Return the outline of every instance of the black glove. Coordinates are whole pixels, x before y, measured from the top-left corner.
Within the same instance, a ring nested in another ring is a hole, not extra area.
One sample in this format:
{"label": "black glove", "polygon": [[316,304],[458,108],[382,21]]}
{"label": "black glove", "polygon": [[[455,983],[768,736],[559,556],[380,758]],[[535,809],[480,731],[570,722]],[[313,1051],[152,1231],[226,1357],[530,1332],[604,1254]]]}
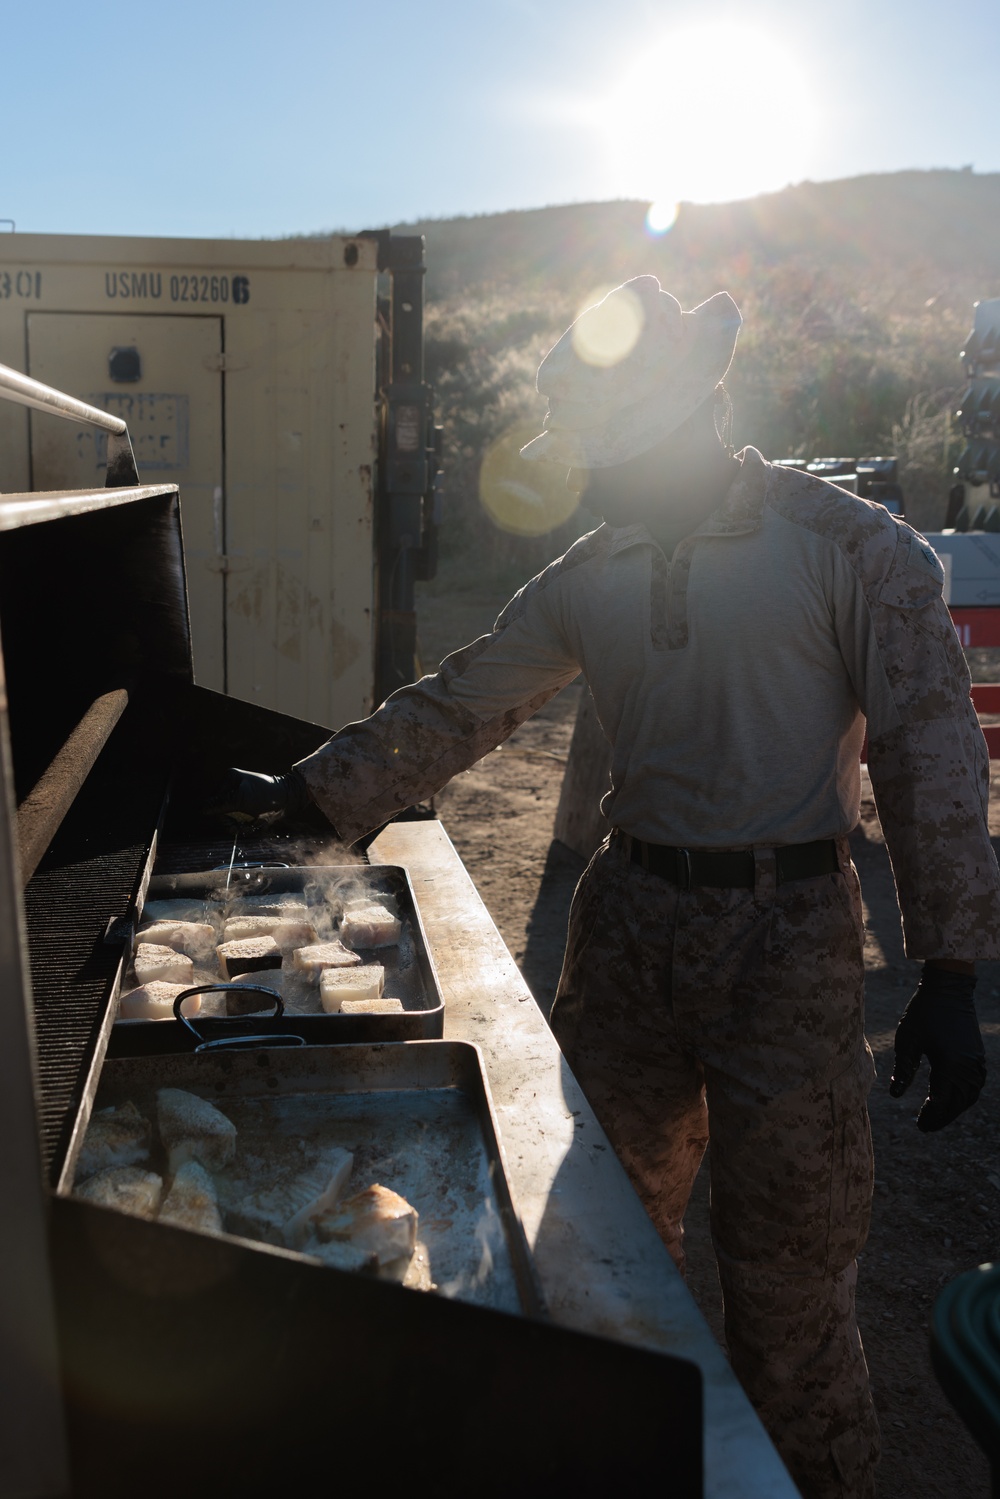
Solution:
{"label": "black glove", "polygon": [[283,774],[271,775],[232,768],[214,791],[203,807],[205,814],[221,818],[235,826],[269,826],[287,817],[294,818],[313,806],[304,777],[294,768]]}
{"label": "black glove", "polygon": [[894,1098],[902,1096],[913,1081],[923,1055],[930,1061],[929,1093],[922,1106],[916,1121],[921,1132],[933,1132],[942,1128],[975,1103],[986,1079],[985,1053],[973,999],[976,977],[925,965],[920,982],[898,1025],[895,1037],[895,1061],[889,1091]]}

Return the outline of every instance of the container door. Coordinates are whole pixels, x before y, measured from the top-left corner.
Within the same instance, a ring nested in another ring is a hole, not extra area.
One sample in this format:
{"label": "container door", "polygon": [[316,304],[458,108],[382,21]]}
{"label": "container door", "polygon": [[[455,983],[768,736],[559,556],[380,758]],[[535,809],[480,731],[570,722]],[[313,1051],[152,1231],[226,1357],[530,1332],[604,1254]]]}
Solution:
{"label": "container door", "polygon": [[[89,314],[30,313],[28,317],[28,371],[31,376],[119,416],[127,422],[141,482],[179,484],[196,681],[215,690],[225,691],[224,587],[225,519],[223,506],[222,325],[221,318]],[[32,487],[39,490],[93,488],[105,484],[106,441],[99,431],[31,412]]]}

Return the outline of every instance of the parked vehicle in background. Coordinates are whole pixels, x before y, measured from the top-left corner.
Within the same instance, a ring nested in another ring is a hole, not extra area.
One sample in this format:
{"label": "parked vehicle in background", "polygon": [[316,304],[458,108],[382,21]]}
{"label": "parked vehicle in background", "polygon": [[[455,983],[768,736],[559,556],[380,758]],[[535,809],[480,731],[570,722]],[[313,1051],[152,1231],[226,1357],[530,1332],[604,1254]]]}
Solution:
{"label": "parked vehicle in background", "polygon": [[969,382],[956,415],[966,442],[954,471],[955,482],[949,493],[943,531],[1000,531],[1000,512],[996,503],[1000,495],[1000,298],[976,302],[974,310],[974,324],[960,356]]}
{"label": "parked vehicle in background", "polygon": [[780,459],[781,466],[798,468],[826,479],[854,494],[881,504],[891,513],[903,518],[905,514],[905,502],[898,475],[898,461],[896,457],[879,456],[858,458],[840,457],[821,457],[813,459]]}
{"label": "parked vehicle in background", "polygon": [[[1000,648],[1000,536],[1000,511],[996,502],[1000,495],[1000,298],[975,303],[974,326],[960,355],[969,382],[956,415],[966,443],[956,465],[941,532],[927,532],[928,540],[944,565],[944,594],[964,648]],[[994,713],[1000,705],[994,698],[987,699],[988,687],[973,685],[973,697],[982,712]],[[985,729],[992,754],[1000,753],[996,725]]]}

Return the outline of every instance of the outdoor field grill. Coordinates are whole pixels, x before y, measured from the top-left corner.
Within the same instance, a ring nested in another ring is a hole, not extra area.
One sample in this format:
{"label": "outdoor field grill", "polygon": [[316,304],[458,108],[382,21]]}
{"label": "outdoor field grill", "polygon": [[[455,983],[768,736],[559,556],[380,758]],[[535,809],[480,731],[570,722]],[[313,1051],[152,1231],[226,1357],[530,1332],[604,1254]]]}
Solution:
{"label": "outdoor field grill", "polygon": [[[239,891],[296,890],[320,877],[317,868],[280,868],[300,858],[315,866],[332,840],[322,819],[264,839],[234,840],[197,810],[198,797],[234,762],[281,768],[319,744],[330,731],[196,687],[192,682],[177,491],[147,488],[98,491],[92,495],[4,503],[0,521],[0,610],[22,881],[37,1038],[43,1151],[52,1186],[58,1186],[75,1131],[87,1121],[96,1079],[112,1031],[132,1033],[116,1040],[116,1050],[191,1049],[195,1043],[177,1021],[112,1025],[146,896],[222,892],[228,882],[237,912]],[[291,1016],[310,1041],[426,1038],[442,1035],[442,1002],[404,870],[372,871],[360,860],[344,873],[360,888],[389,892],[403,916],[408,958],[403,1015]]]}
{"label": "outdoor field grill", "polygon": [[[286,765],[322,741],[328,731],[196,687],[191,679],[176,493],[119,490],[70,503],[75,513],[46,519],[36,509],[0,515],[0,610],[27,938],[37,1038],[43,1152],[51,1184],[59,1186],[74,1134],[85,1124],[111,1030],[150,1033],[121,1039],[121,1046],[192,1049],[194,1042],[176,1021],[114,1027],[116,1004],[148,887],[225,882],[234,844],[197,813],[197,797],[229,764],[248,759],[261,767]],[[394,1038],[441,1035],[441,1004],[410,897],[408,929],[414,943],[413,1022],[406,1016],[301,1016],[310,1039]],[[312,858],[331,840],[319,820],[280,838],[243,842],[238,852],[243,866]],[[302,872],[260,868],[260,885],[301,883]],[[406,875],[390,871],[376,881],[407,901]],[[177,869],[204,871],[194,882]],[[232,877],[245,883],[250,872],[245,867]]]}
{"label": "outdoor field grill", "polygon": [[[329,731],[194,685],[177,488],[140,485],[112,452],[107,490],[0,497],[0,632],[7,710],[0,717],[0,966],[3,976],[0,1121],[6,1131],[0,1181],[10,1233],[0,1236],[0,1291],[7,1335],[0,1353],[0,1408],[17,1438],[2,1461],[36,1475],[23,1492],[67,1493],[58,1471],[65,1450],[73,1494],[275,1493],[316,1478],[398,1472],[428,1495],[542,1493],[655,1483],[666,1496],[702,1495],[702,1380],[695,1363],[561,1327],[549,1320],[514,1201],[481,1058],[469,1043],[441,1040],[446,1010],[406,870],[336,862],[323,819],[234,844],[199,811],[202,793],[232,763],[279,770],[316,747]],[[131,1099],[149,1110],[159,1086],[183,1086],[233,1112],[238,1132],[307,1131],[320,1115],[373,1175],[393,1159],[409,1180],[431,1252],[425,1290],[331,1268],[301,1253],[237,1233],[207,1234],[127,1215],[72,1196],[74,1168],[92,1109]],[[287,893],[348,877],[395,902],[410,941],[391,978],[403,987],[404,1016],[365,1016],[201,1017],[206,1040],[238,1034],[248,1018],[267,1043],[245,1050],[203,1050],[180,1020],[115,1024],[117,999],[146,900],[241,891]],[[38,1161],[49,1193],[38,1200]],[[297,1033],[304,1045],[269,1045]]]}

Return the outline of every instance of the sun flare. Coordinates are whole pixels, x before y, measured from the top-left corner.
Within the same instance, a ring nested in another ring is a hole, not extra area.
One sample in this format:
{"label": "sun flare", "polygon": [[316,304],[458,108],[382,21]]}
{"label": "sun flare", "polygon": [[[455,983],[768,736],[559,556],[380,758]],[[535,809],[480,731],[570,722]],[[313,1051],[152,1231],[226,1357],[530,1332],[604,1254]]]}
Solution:
{"label": "sun flare", "polygon": [[577,356],[585,363],[604,368],[617,364],[631,352],[640,337],[645,320],[643,305],[638,296],[626,288],[620,289],[616,297],[606,300],[609,287],[602,289],[588,299],[573,325],[572,342]]}
{"label": "sun flare", "polygon": [[685,27],[659,36],[616,81],[595,107],[593,117],[605,154],[609,189],[617,195],[645,197],[652,203],[648,228],[660,234],[671,227],[677,201],[725,201],[777,189],[807,174],[810,151],[820,119],[820,102],[803,66],[775,35],[743,22],[722,21]]}
{"label": "sun flare", "polygon": [[520,536],[541,536],[547,534],[572,516],[580,502],[579,494],[568,489],[566,467],[550,463],[527,463],[520,456],[520,448],[539,433],[539,421],[516,422],[487,449],[480,470],[480,499],[484,509],[500,530]]}

